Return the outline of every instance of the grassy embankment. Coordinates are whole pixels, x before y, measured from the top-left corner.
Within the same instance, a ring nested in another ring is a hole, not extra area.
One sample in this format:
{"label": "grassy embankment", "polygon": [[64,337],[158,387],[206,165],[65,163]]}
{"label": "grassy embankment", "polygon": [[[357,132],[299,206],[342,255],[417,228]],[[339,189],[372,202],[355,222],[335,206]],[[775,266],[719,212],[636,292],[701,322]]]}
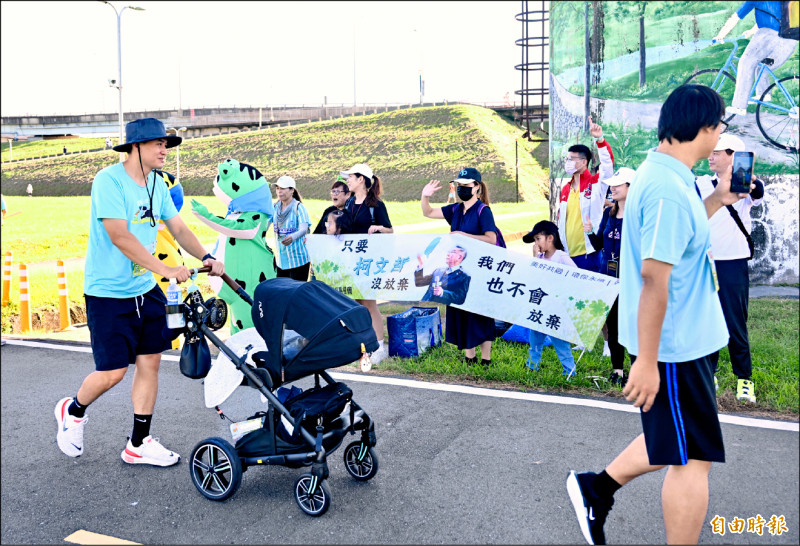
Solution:
{"label": "grassy embankment", "polygon": [[[257,167],[271,182],[284,174],[293,175],[304,198],[327,199],[330,185],[338,172],[360,162],[367,162],[384,183],[384,198],[389,201],[417,200],[422,186],[432,178],[449,180],[461,166],[475,166],[490,185],[492,201],[517,201],[515,181],[515,139],[521,132],[490,109],[474,106],[438,106],[404,110],[311,123],[302,125],[188,140],[181,146],[181,182],[187,195],[210,195],[217,164],[223,159],[231,157]],[[2,173],[3,194],[8,195],[24,195],[27,184],[32,182],[35,195],[60,196],[89,195],[93,176],[118,157],[113,150],[3,165]],[[520,200],[534,201],[547,191],[547,172],[539,165],[547,165],[547,145],[520,139],[519,144],[519,160]],[[165,169],[174,173],[176,156],[174,152],[169,156]]]}
{"label": "grassy embankment", "polygon": [[[105,145],[105,138],[66,138],[61,139],[30,141],[17,141],[10,144],[6,142],[0,143],[2,161],[16,160],[33,158],[54,155],[63,155],[63,147],[66,146],[69,154],[94,150],[103,149]],[[116,138],[114,138],[114,144],[116,144]]]}
{"label": "grassy embankment", "polygon": [[[187,195],[194,195],[216,213],[225,214],[221,203],[210,193],[218,161],[229,156],[257,166],[270,181],[287,172],[296,178],[311,218],[315,222],[329,202],[328,189],[337,172],[359,161],[367,161],[384,180],[384,194],[394,226],[424,222],[418,202],[420,188],[431,178],[450,179],[461,165],[477,165],[490,185],[495,214],[530,212],[523,216],[498,222],[506,234],[529,229],[533,221],[547,217],[546,202],[541,196],[547,185],[547,173],[538,162],[546,163],[547,145],[520,140],[520,193],[527,203],[497,202],[516,200],[514,173],[514,140],[521,131],[489,109],[467,106],[419,108],[238,134],[188,140],[181,146],[182,182]],[[3,227],[2,252],[13,251],[15,265],[28,262],[33,310],[57,305],[54,259],[66,260],[67,278],[75,302],[83,284],[82,262],[69,259],[83,257],[87,245],[90,202],[88,196],[94,174],[119,156],[108,151],[5,165],[2,171],[3,190],[11,212],[22,212]],[[188,196],[181,216],[206,245],[214,242],[216,234],[193,217]],[[448,228],[442,221],[419,227],[417,231],[445,232]],[[31,154],[40,154],[49,143],[44,141],[23,144]],[[23,195],[28,182],[34,184],[34,199]],[[172,152],[165,168],[174,172],[176,154]],[[440,191],[440,199],[446,199],[446,189]]]}

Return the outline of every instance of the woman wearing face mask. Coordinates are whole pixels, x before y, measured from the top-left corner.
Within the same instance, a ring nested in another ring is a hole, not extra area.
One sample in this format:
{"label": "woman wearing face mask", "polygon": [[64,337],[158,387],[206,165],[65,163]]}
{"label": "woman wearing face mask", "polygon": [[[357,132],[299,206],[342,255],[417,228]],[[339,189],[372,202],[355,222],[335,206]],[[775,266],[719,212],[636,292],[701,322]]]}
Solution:
{"label": "woman wearing face mask", "polygon": [[[381,181],[366,164],[357,164],[347,171],[340,173],[352,193],[351,197],[346,201],[344,209],[350,213],[351,233],[373,234],[378,233],[394,233],[385,204],[380,200],[381,190]],[[373,364],[377,363],[386,358],[387,352],[384,346],[383,318],[378,309],[376,300],[357,300],[367,308],[371,314],[373,328],[379,343],[379,349],[370,355],[370,359]]]}
{"label": "woman wearing face mask", "polygon": [[[593,247],[600,250],[600,260],[599,273],[613,277],[619,278],[619,264],[622,228],[625,204],[629,186],[635,175],[634,169],[622,167],[606,183],[610,186],[614,203],[611,207],[604,210],[602,219],[595,235],[590,221],[584,224],[584,230],[588,236]],[[624,387],[627,380],[623,368],[625,353],[625,349],[618,341],[618,300],[615,301],[607,317],[606,324],[608,328],[608,344],[611,356],[612,370],[609,380],[612,385]]]}
{"label": "woman wearing face mask", "polygon": [[[490,207],[480,207],[480,203],[489,205],[488,187],[482,182],[480,172],[473,168],[465,168],[460,170],[454,182],[458,184],[457,193],[462,202],[435,209],[431,207],[429,199],[440,187],[440,180],[432,180],[422,189],[421,202],[423,215],[429,218],[443,218],[450,224],[451,233],[463,235],[494,245],[497,237],[493,215]],[[491,365],[491,352],[492,342],[495,338],[495,326],[494,319],[449,306],[446,312],[446,341],[465,351],[466,361],[470,364],[477,364],[476,347],[480,344],[481,352],[481,364],[485,366]]]}
{"label": "woman wearing face mask", "polygon": [[275,182],[278,199],[274,206],[273,227],[276,243],[276,277],[287,277],[300,281],[307,281],[309,276],[310,264],[309,256],[305,241],[305,237],[308,232],[310,220],[306,209],[296,188],[295,180],[289,176],[282,176]]}

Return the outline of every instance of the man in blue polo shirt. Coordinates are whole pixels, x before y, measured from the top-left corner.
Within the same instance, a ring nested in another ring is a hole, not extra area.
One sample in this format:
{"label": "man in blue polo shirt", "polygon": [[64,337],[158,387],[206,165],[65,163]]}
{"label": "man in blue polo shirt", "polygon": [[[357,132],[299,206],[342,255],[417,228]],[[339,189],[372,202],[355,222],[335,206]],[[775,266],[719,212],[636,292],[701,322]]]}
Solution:
{"label": "man in blue polo shirt", "polygon": [[636,358],[623,394],[641,410],[643,431],[601,474],[569,472],[567,488],[582,531],[589,544],[605,544],[603,525],[614,501],[612,496],[620,487],[640,475],[669,467],[662,486],[662,507],[667,543],[696,544],[705,519],[708,502],[708,474],[712,462],[724,462],[724,447],[717,412],[712,363],[709,355],[727,344],[728,333],[717,294],[716,275],[710,249],[708,218],[724,205],[734,203],[746,195],[730,193],[730,180],[721,181],[704,202],[697,193],[692,166],[713,151],[723,127],[724,101],[716,92],[703,85],[682,85],[673,91],[662,106],[658,126],[659,145],[639,168],[628,193],[622,239],[619,308],[619,340]]}
{"label": "man in blue polo shirt", "polygon": [[62,452],[71,457],[79,457],[83,452],[83,432],[89,417],[85,413],[87,407],[124,378],[130,364],[136,364],[131,393],[134,416],[132,433],[120,457],[125,463],[170,466],[179,462],[180,456],[162,446],[149,432],[157,394],[161,352],[171,347],[163,332],[166,326],[166,299],[152,273],[182,282],[189,278],[189,271],[185,266],[170,267],[154,256],[159,220],[163,220],[172,235],[182,248],[211,268],[211,275],[221,275],[225,268],[211,256],[178,215],[166,185],[155,170],[163,169],[168,148],[177,146],[183,139],[166,133],[163,123],[153,117],[131,121],[126,127],[126,143],[114,147],[115,151],[128,153],[126,161],[102,169],[94,178],[91,195],[91,221],[85,267],[85,290],[87,318],[96,370],[85,378],[75,396],[62,398],[56,405],[57,443]]}

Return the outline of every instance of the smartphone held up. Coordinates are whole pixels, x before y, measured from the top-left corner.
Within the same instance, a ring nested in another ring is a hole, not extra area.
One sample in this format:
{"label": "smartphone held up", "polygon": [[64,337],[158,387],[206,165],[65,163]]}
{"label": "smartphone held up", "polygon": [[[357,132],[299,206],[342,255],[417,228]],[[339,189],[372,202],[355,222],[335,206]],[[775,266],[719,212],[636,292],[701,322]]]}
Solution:
{"label": "smartphone held up", "polygon": [[754,152],[735,151],[733,155],[731,184],[730,191],[734,193],[750,193],[754,167]]}

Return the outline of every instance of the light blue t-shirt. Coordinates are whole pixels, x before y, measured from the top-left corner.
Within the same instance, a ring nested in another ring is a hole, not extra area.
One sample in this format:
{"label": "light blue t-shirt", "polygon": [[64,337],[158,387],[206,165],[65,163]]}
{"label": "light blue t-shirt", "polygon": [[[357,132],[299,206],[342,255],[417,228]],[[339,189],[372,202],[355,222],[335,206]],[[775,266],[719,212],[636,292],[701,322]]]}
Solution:
{"label": "light blue t-shirt", "polygon": [[[147,184],[153,194],[153,210],[151,211],[147,188],[137,184],[127,173],[121,162],[100,171],[94,178],[91,194],[91,221],[85,267],[84,293],[93,296],[117,298],[127,298],[144,294],[155,286],[156,282],[152,272],[134,263],[113,244],[103,224],[102,219],[126,219],[128,229],[151,254],[155,252],[158,221],[171,219],[177,212],[163,179],[153,173],[149,173]],[[150,225],[150,216],[154,217],[157,226]]]}
{"label": "light blue t-shirt", "polygon": [[282,215],[282,204],[279,199],[274,205],[273,226],[276,247],[278,251],[276,258],[277,266],[283,270],[296,268],[306,264],[310,261],[305,236],[297,239],[287,246],[280,242],[286,237],[296,232],[303,223],[310,224],[309,216],[303,203],[297,202]]}
{"label": "light blue t-shirt", "polygon": [[642,284],[641,269],[643,260],[653,259],[673,265],[669,281],[669,295],[659,343],[658,360],[662,362],[685,362],[706,356],[727,345],[729,336],[714,283],[709,255],[710,249],[710,234],[705,206],[695,189],[695,176],[689,168],[671,156],[651,150],[637,171],[627,195],[621,243],[619,310],[619,341],[632,354],[639,355],[637,320]]}

